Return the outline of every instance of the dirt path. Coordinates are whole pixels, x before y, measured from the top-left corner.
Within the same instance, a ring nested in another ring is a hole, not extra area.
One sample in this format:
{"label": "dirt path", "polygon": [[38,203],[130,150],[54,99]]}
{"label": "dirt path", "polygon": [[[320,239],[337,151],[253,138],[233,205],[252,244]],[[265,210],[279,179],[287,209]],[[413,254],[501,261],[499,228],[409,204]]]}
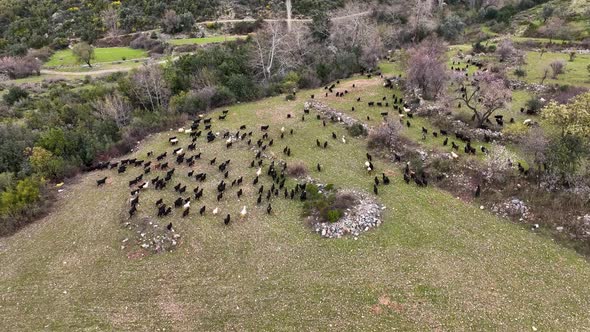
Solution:
{"label": "dirt path", "polygon": [[[254,19],[229,19],[225,20],[203,21],[196,24],[227,23],[250,22],[257,21]],[[368,15],[372,12],[370,11],[363,12],[352,14],[344,16],[336,17],[331,18],[332,21],[343,20],[355,17]],[[288,19],[263,19],[263,21],[268,22],[282,22]],[[291,19],[291,22],[311,22],[313,19]]]}

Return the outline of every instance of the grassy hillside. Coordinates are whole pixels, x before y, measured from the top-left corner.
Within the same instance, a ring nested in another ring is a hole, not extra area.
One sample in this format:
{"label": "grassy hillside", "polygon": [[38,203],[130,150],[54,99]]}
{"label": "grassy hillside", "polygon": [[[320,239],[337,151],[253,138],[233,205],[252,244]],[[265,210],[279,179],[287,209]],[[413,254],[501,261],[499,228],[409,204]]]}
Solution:
{"label": "grassy hillside", "polygon": [[[204,155],[194,168],[209,173],[203,201],[193,203],[190,218],[180,219],[180,209],[164,219],[155,218],[154,202],[162,196],[169,205],[177,197],[171,188],[161,192],[150,189],[142,194],[138,218],[151,217],[160,229],[171,221],[180,237],[178,248],[174,252],[142,257],[140,248],[132,243],[139,235],[122,226],[127,219],[128,181],[142,170],[134,168],[119,176],[115,170],[86,173],[64,188],[52,213],[11,237],[0,239],[0,318],[0,325],[9,330],[221,330],[392,330],[532,330],[590,329],[589,265],[584,259],[541,235],[501,219],[434,188],[421,188],[404,184],[397,166],[383,160],[374,161],[377,171],[391,174],[392,184],[381,188],[377,199],[386,206],[383,225],[357,238],[323,240],[306,226],[301,217],[301,202],[274,198],[272,215],[265,214],[266,203],[256,207],[253,181],[255,169],[247,167],[255,154],[242,140],[228,150],[221,138],[208,145],[200,138],[198,148]],[[342,125],[329,123],[324,128],[313,113],[301,122],[303,98],[312,93],[323,102],[323,90],[300,92],[298,102],[286,102],[283,96],[231,107],[226,121],[217,121],[220,110],[213,114],[213,132],[237,131],[241,124],[254,131],[253,142],[261,136],[259,125],[268,124],[275,143],[266,154],[290,162],[303,161],[314,179],[340,187],[371,192],[373,176],[364,169],[366,140],[350,138]],[[216,156],[219,160],[231,159],[230,180],[243,175],[245,195],[239,202],[235,198],[236,188],[230,189],[227,197],[217,204],[213,192],[222,175],[206,161]],[[172,130],[149,137],[132,156],[145,159],[148,151],[171,152],[167,137],[178,135],[183,148],[191,141],[188,136]],[[378,79],[355,78],[338,86],[352,91],[346,98],[365,96],[382,82]],[[178,166],[173,182],[183,182],[190,190],[198,184],[186,177],[188,166]],[[106,187],[96,188],[96,178],[110,177]],[[281,126],[296,133],[279,140]],[[331,132],[347,137],[347,144],[331,139]],[[316,148],[315,139],[330,142],[329,149]],[[224,227],[222,218],[230,212],[235,221]],[[240,221],[238,213],[245,204],[250,214]],[[203,203],[209,208],[203,218],[196,213]],[[285,146],[292,147],[291,158],[281,154]],[[211,215],[213,206],[221,210],[218,216]],[[323,165],[323,172],[314,171],[318,162]]]}
{"label": "grassy hillside", "polygon": [[[95,48],[95,59],[90,63],[99,63],[129,60],[148,57],[146,51],[139,49],[134,49],[127,47],[111,47],[109,48]],[[62,66],[65,67],[77,65],[77,62],[71,50],[67,49],[56,52],[52,56],[44,65],[46,67],[58,67]]]}
{"label": "grassy hillside", "polygon": [[545,84],[567,84],[577,86],[583,86],[590,87],[590,74],[587,69],[590,64],[590,55],[577,55],[573,62],[569,61],[569,55],[564,53],[559,53],[547,52],[542,55],[538,52],[527,52],[526,57],[526,64],[524,67],[528,75],[523,80],[534,83],[539,83],[544,74],[544,70],[549,67],[552,62],[557,61],[562,61],[565,65],[565,72],[554,79],[551,76],[552,73],[550,69],[548,77],[545,81]]}

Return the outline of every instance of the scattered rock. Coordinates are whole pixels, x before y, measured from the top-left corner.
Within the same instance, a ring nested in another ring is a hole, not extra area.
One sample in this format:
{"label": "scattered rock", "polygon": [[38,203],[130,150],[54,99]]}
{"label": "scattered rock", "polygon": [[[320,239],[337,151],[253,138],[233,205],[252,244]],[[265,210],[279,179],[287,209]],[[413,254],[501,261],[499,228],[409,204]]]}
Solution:
{"label": "scattered rock", "polygon": [[357,124],[361,124],[364,128],[368,130],[368,126],[364,123],[357,120],[351,117],[344,113],[332,108],[321,102],[315,100],[312,100],[305,102],[304,107],[306,109],[314,110],[320,113],[329,118],[333,121],[338,122],[342,122],[347,126],[351,126]]}
{"label": "scattered rock", "polygon": [[357,199],[356,205],[346,211],[343,217],[338,221],[333,223],[316,221],[318,220],[310,216],[313,230],[325,238],[340,238],[347,235],[352,235],[355,241],[360,234],[378,226],[382,224],[381,215],[381,211],[385,209],[383,205],[377,202],[369,195],[359,192],[351,190],[344,190],[340,193],[350,194],[354,195]]}
{"label": "scattered rock", "polygon": [[528,208],[524,202],[516,198],[513,198],[503,203],[494,204],[491,209],[493,212],[502,217],[517,218],[521,221],[525,221],[531,218],[531,214]]}

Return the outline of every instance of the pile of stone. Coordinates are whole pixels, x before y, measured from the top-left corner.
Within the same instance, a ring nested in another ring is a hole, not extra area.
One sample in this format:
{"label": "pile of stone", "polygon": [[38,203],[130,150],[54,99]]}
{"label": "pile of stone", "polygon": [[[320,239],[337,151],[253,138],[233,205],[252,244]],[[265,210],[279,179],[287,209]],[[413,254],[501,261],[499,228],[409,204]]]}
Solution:
{"label": "pile of stone", "polygon": [[121,249],[123,250],[133,246],[136,246],[144,250],[153,254],[171,251],[177,246],[181,235],[177,233],[173,230],[168,230],[165,225],[161,225],[149,218],[138,218],[124,223],[123,226],[130,231],[132,235],[132,239],[126,237],[122,242]]}
{"label": "pile of stone", "polygon": [[516,198],[513,198],[509,200],[502,203],[494,204],[491,210],[500,217],[516,218],[520,221],[525,221],[531,219],[531,214],[529,209],[524,202]]}
{"label": "pile of stone", "polygon": [[377,202],[370,196],[356,191],[346,190],[339,193],[353,195],[356,199],[356,204],[352,207],[346,210],[343,217],[335,223],[325,222],[320,222],[312,216],[312,227],[315,232],[326,238],[340,238],[348,235],[352,236],[356,239],[360,234],[376,227],[382,223],[381,216],[382,212],[386,207]]}
{"label": "pile of stone", "polygon": [[351,126],[357,124],[361,124],[365,129],[369,129],[367,125],[349,116],[344,113],[332,108],[325,104],[321,102],[315,100],[311,100],[304,103],[304,108],[310,110],[314,110],[325,116],[329,118],[333,121],[342,123],[347,126]]}

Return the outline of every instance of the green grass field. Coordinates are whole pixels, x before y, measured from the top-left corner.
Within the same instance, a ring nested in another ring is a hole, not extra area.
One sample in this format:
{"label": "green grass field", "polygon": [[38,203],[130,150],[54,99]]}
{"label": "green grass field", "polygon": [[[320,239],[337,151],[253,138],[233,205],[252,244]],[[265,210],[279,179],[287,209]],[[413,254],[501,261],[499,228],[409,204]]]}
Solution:
{"label": "green grass field", "polygon": [[190,45],[194,44],[201,45],[215,43],[219,43],[227,41],[232,41],[237,39],[246,38],[246,36],[211,36],[213,37],[195,38],[172,39],[167,42],[174,46],[185,45]]}
{"label": "green grass field", "polygon": [[[6,331],[61,330],[99,330],[103,331],[154,330],[398,330],[583,330],[590,329],[590,288],[586,287],[590,276],[589,263],[573,251],[564,248],[542,235],[498,217],[432,187],[422,189],[404,183],[398,166],[377,158],[374,162],[378,173],[389,173],[393,184],[381,188],[377,199],[386,206],[381,226],[357,238],[322,239],[303,222],[301,202],[274,198],[272,215],[265,214],[266,203],[256,206],[253,180],[255,169],[247,167],[255,153],[243,140],[227,150],[221,138],[208,145],[200,138],[197,148],[204,156],[193,169],[210,174],[204,185],[206,198],[191,205],[192,215],[181,220],[178,209],[165,219],[156,219],[154,202],[162,196],[169,205],[177,196],[171,187],[164,191],[146,190],[141,196],[138,218],[149,217],[161,228],[171,221],[180,237],[177,249],[169,253],[136,258],[140,250],[132,241],[139,236],[121,225],[127,219],[128,181],[142,170],[133,168],[123,175],[107,170],[82,175],[64,187],[51,214],[8,238],[0,238],[0,324]],[[364,167],[367,140],[348,137],[347,131],[339,124],[328,123],[326,128],[312,114],[302,121],[303,97],[313,93],[319,101],[333,102],[319,90],[299,92],[299,101],[287,102],[283,96],[229,107],[227,121],[216,120],[221,110],[212,113],[214,132],[237,131],[242,124],[254,132],[253,142],[261,136],[259,125],[268,124],[275,143],[265,153],[272,159],[306,163],[313,178],[340,188],[350,188],[371,193],[373,175],[368,175]],[[230,160],[230,179],[244,176],[244,197],[238,202],[234,187],[219,204],[214,198],[215,186],[223,175],[207,162],[214,157]],[[188,135],[172,131],[151,135],[132,156],[145,159],[148,151],[171,153],[167,137],[178,136],[184,148],[190,141]],[[352,84],[379,95],[380,79],[353,78],[340,85]],[[188,166],[177,166],[174,180],[188,185],[189,191],[198,184],[186,177]],[[98,189],[94,180],[108,175],[108,184]],[[250,214],[242,221],[236,216],[245,204]],[[327,150],[315,147],[315,139],[331,143]],[[231,212],[234,223],[224,227],[222,217]],[[347,144],[331,139],[331,133],[347,137]],[[196,213],[203,203],[209,208],[203,218]],[[285,146],[292,147],[291,158],[281,154]],[[284,140],[279,138],[281,126],[287,130]],[[221,209],[218,216],[211,215],[213,206]],[[324,166],[321,173],[314,169],[318,162]],[[156,170],[148,178],[163,174]]]}
{"label": "green grass field", "polygon": [[547,78],[543,84],[558,84],[590,87],[590,74],[587,69],[587,66],[590,65],[590,55],[584,54],[578,54],[573,62],[569,62],[569,55],[564,53],[547,52],[542,55],[538,52],[527,52],[526,57],[526,64],[524,67],[528,75],[524,78],[525,81],[539,84],[546,68],[554,61],[563,61],[565,65],[565,73],[560,75],[555,79],[551,78],[552,71],[550,70]]}
{"label": "green grass field", "polygon": [[[142,58],[146,58],[148,56],[146,50],[134,49],[127,47],[112,47],[110,48],[95,48],[95,59],[90,63],[99,63],[119,61],[123,61],[123,59],[130,60]],[[78,65],[78,64],[71,50],[60,50],[53,54],[49,61],[44,64],[45,67],[69,67]]]}

